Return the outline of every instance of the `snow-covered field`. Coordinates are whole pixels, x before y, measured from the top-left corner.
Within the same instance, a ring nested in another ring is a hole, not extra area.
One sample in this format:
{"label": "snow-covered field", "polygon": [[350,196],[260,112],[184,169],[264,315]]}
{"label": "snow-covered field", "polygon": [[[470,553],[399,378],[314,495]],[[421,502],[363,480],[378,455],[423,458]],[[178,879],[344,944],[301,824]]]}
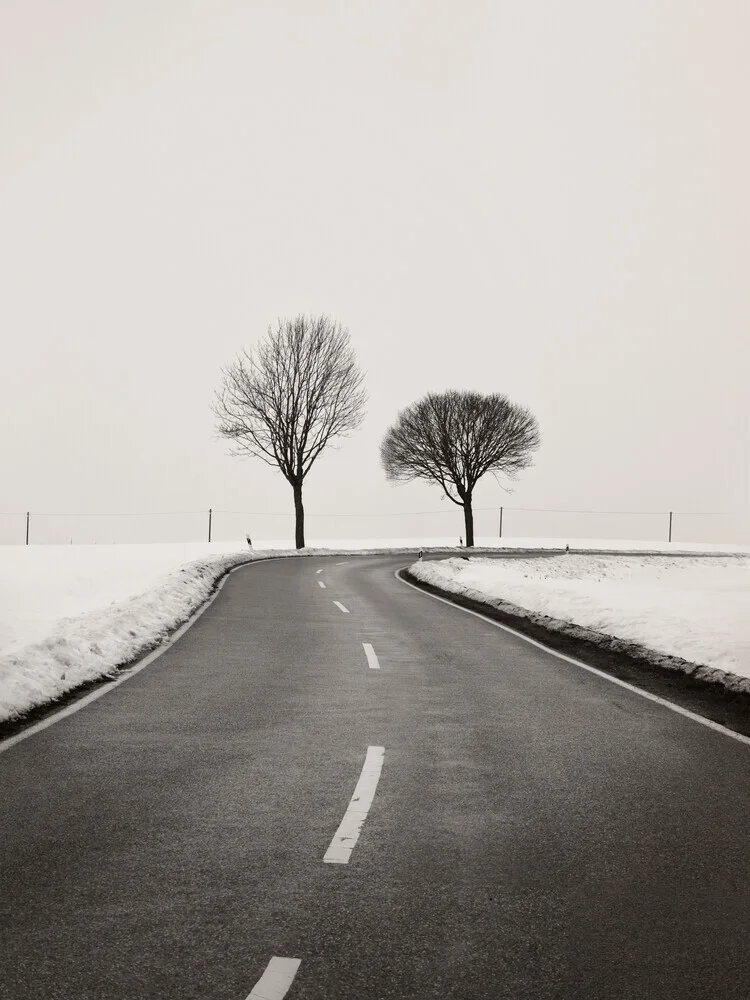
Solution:
{"label": "snow-covered field", "polygon": [[[715,670],[750,679],[750,555],[728,556],[595,555],[570,553],[539,559],[496,560],[477,558],[416,562],[410,569],[414,576],[443,589],[500,605],[505,603],[570,624],[577,625],[647,647],[654,652],[653,662],[659,662],[659,654],[676,657],[709,669],[696,671],[695,675],[726,682]],[[737,683],[729,677],[729,686],[750,690],[750,682]]]}
{"label": "snow-covered field", "polygon": [[[216,582],[230,567],[258,557],[295,555],[291,541],[283,540],[249,550],[244,542],[119,545],[0,546],[0,720],[15,717],[142,655],[184,622],[208,598]],[[416,572],[441,572],[440,585],[497,587],[498,596],[560,618],[572,613],[575,621],[597,628],[635,629],[639,640],[661,649],[666,635],[679,646],[681,655],[750,676],[748,626],[748,581],[750,559],[677,557],[673,560],[569,555],[555,559],[504,562],[452,560],[419,564]],[[394,539],[320,540],[304,551],[323,554],[389,551],[413,555],[417,549],[456,546],[457,538]],[[541,549],[564,547],[564,539],[477,539],[477,546]],[[668,546],[593,540],[575,543],[575,547],[659,551]],[[680,546],[680,552],[695,549],[730,550],[730,546]],[[466,571],[500,576],[463,577]],[[550,576],[552,565],[568,567]]]}

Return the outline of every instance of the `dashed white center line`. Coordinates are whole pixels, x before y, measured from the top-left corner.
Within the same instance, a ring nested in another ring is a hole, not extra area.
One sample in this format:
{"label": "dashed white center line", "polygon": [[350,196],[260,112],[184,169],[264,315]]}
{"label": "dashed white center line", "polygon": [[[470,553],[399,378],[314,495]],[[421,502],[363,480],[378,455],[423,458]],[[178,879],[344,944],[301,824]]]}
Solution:
{"label": "dashed white center line", "polygon": [[323,568],[319,568],[321,569],[316,570],[316,574],[319,574],[323,572]]}
{"label": "dashed white center line", "polygon": [[348,862],[372,803],[382,768],[385,751],[383,747],[369,746],[359,781],[342,820],[323,859],[327,863],[344,864]]}
{"label": "dashed white center line", "polygon": [[326,588],[326,584],[322,581],[318,581],[319,588],[320,587],[324,589]]}
{"label": "dashed white center line", "polygon": [[293,981],[301,963],[301,959],[277,957],[273,956],[260,980],[256,984],[246,1000],[282,1000],[288,991]]}
{"label": "dashed white center line", "polygon": [[372,669],[380,669],[380,665],[373,647],[370,643],[362,643],[367,657],[369,667]]}
{"label": "dashed white center line", "polygon": [[334,600],[333,603],[344,613],[349,613],[348,609],[342,604],[339,602]]}
{"label": "dashed white center line", "polygon": [[335,565],[338,566],[345,565],[347,561],[345,560],[346,561],[341,561],[336,563]]}

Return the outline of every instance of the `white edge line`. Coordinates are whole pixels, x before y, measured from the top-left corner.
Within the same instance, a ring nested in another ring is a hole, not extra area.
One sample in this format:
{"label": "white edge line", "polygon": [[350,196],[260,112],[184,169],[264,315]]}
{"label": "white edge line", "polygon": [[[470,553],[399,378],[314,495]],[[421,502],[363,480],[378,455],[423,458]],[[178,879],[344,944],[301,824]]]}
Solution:
{"label": "white edge line", "polygon": [[0,742],[0,753],[71,715],[113,690],[136,675],[174,644],[187,630],[208,608],[218,596],[229,575],[242,567],[262,562],[271,561],[273,557],[262,559],[250,560],[232,567],[220,580],[216,590],[167,640],[117,677],[89,694],[77,700],[37,723],[31,725],[22,731]]}
{"label": "white edge line", "polygon": [[367,657],[368,665],[371,669],[380,669],[380,665],[372,644],[363,642],[362,644]]}
{"label": "white edge line", "polygon": [[369,746],[366,755],[361,774],[343,818],[323,858],[324,863],[347,864],[355,846],[372,803],[379,780],[384,758],[385,747]]}
{"label": "white edge line", "polygon": [[326,588],[326,584],[322,581],[318,581],[318,585],[323,589],[325,589]]}
{"label": "white edge line", "polygon": [[332,602],[344,613],[349,613],[349,610],[342,604],[338,601],[333,600],[335,601]]}
{"label": "white edge line", "polygon": [[743,744],[750,745],[750,737],[734,731],[668,700],[660,697],[567,655],[563,654],[524,634],[487,616],[442,597],[431,593],[402,578],[398,569],[394,574],[399,581],[428,596],[481,619],[556,657],[583,669],[649,700],[659,704],[704,726],[730,737]]}
{"label": "white edge line", "polygon": [[301,963],[300,959],[273,956],[270,961],[260,980],[256,984],[246,1000],[282,1000],[291,986]]}

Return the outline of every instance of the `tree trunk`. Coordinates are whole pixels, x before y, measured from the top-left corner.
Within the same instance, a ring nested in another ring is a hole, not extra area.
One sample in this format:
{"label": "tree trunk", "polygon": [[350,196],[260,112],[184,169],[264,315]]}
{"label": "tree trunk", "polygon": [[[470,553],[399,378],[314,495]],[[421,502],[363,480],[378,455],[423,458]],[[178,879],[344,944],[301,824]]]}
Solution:
{"label": "tree trunk", "polygon": [[293,488],[295,512],[295,544],[297,549],[305,548],[304,527],[304,510],[302,498],[302,482],[297,483],[293,483]]}
{"label": "tree trunk", "polygon": [[471,495],[467,495],[464,500],[464,506],[466,547],[474,547],[474,528],[472,504],[472,499]]}

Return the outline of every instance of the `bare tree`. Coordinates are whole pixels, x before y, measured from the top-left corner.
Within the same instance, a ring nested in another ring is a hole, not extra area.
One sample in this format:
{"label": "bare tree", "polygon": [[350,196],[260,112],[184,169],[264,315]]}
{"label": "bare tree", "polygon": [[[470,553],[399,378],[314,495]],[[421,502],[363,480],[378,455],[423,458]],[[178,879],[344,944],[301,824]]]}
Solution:
{"label": "bare tree", "polygon": [[478,480],[488,472],[502,473],[511,479],[531,464],[531,453],[539,446],[540,438],[537,421],[530,411],[499,394],[483,395],[475,392],[451,390],[443,393],[432,393],[398,413],[396,424],[387,431],[381,445],[381,461],[388,479],[395,481],[425,480],[439,484],[448,498],[464,510],[466,546],[474,546],[472,495]]}
{"label": "bare tree", "polygon": [[232,454],[257,457],[280,470],[293,489],[295,513],[295,544],[298,549],[304,547],[304,510],[302,498],[303,483],[314,462],[332,438],[349,433],[360,425],[364,416],[365,393],[362,387],[364,376],[357,366],[348,331],[325,316],[307,317],[301,315],[292,320],[279,320],[275,333],[269,328],[267,338],[252,352],[243,350],[238,358],[222,371],[223,382],[212,407],[218,422],[219,435],[233,442]]}

